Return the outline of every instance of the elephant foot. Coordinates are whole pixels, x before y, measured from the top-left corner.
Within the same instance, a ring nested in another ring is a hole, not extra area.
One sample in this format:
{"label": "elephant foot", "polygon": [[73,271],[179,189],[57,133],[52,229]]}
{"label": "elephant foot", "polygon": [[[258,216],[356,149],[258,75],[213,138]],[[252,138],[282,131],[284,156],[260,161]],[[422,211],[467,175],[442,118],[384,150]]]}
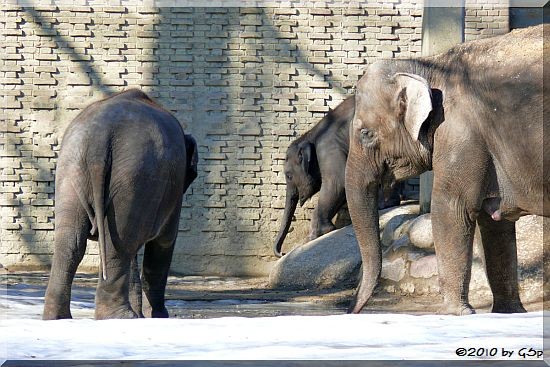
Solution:
{"label": "elephant foot", "polygon": [[322,226],[316,230],[312,230],[309,235],[307,239],[308,242],[313,240],[323,235],[333,231],[337,229],[331,222],[330,224]]}
{"label": "elephant foot", "polygon": [[150,307],[144,307],[143,313],[144,317],[151,318],[169,318],[169,314],[165,306],[159,309],[153,309],[153,308],[149,306]]}
{"label": "elephant foot", "polygon": [[153,310],[151,314],[151,317],[154,318],[169,318],[169,316],[168,312],[166,308],[161,309],[163,310]]}
{"label": "elephant foot", "polygon": [[44,308],[42,319],[45,320],[51,320],[68,319],[72,319],[72,316],[70,311],[68,307],[63,307],[63,308],[51,306],[46,304]]}
{"label": "elephant foot", "polygon": [[494,301],[491,313],[525,313],[527,312],[520,301],[499,301],[501,302]]}
{"label": "elephant foot", "polygon": [[131,319],[138,318],[138,315],[129,307],[124,306],[113,310],[104,308],[96,308],[95,317],[96,320],[115,319]]}
{"label": "elephant foot", "polygon": [[456,304],[452,303],[454,304],[449,304],[443,305],[440,309],[439,314],[444,314],[461,316],[475,314],[475,311],[469,304],[465,303]]}

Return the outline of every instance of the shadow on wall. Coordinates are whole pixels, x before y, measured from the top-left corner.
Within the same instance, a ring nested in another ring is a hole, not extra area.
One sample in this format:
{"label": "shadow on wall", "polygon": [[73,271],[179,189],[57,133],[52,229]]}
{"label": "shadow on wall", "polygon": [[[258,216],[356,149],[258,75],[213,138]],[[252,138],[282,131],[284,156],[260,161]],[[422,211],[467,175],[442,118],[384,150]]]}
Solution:
{"label": "shadow on wall", "polygon": [[[36,33],[43,39],[48,39],[55,42],[57,53],[69,54],[68,59],[74,62],[71,66],[74,66],[82,74],[86,74],[90,77],[94,88],[106,94],[111,94],[119,91],[106,83],[105,79],[97,69],[94,64],[94,58],[84,52],[80,52],[75,45],[74,39],[63,34],[58,28],[59,25],[53,16],[49,19],[41,14],[42,12],[38,11],[34,8],[27,8],[24,8],[24,14],[28,16],[30,22],[40,26],[40,33]],[[53,12],[60,12],[59,8],[53,6],[52,9],[57,9]],[[93,25],[93,19],[89,25]],[[93,36],[93,34],[90,30],[90,35]],[[76,72],[71,70],[72,74]],[[59,69],[56,73],[58,75]]]}
{"label": "shadow on wall", "polygon": [[[131,87],[140,87],[174,113],[199,144],[199,176],[185,196],[173,269],[186,274],[267,274],[271,259],[271,242],[277,233],[284,200],[284,179],[281,174],[285,151],[291,141],[318,121],[328,109],[328,104],[344,97],[349,86],[346,73],[336,75],[325,61],[315,62],[314,58],[323,53],[329,60],[334,48],[329,47],[313,56],[307,32],[314,33],[314,26],[300,20],[324,16],[320,9],[318,15],[310,15],[311,9],[255,8],[111,8],[106,16],[100,10],[86,9],[75,12],[71,8],[50,5],[20,10],[22,36],[37,36],[32,48],[23,46],[18,52],[23,54],[21,78],[33,73],[36,65],[49,64],[35,78],[49,81],[21,89],[21,94],[32,112],[32,118],[14,122],[14,129],[22,128],[24,137],[40,142],[32,156],[26,153],[23,164],[37,173],[32,178],[21,174],[22,185],[13,185],[13,223],[8,225],[22,240],[28,254],[37,254],[38,263],[49,264],[53,238],[53,210],[55,161],[60,137],[73,116],[95,99]],[[299,223],[306,228],[315,197],[298,215]],[[17,131],[7,134],[14,151],[21,143]],[[329,33],[337,34],[340,24],[331,24]],[[329,44],[331,39],[319,39],[315,45]]]}
{"label": "shadow on wall", "polygon": [[[333,79],[333,75],[330,69],[322,69],[315,65],[320,64],[313,64],[308,60],[309,56],[297,45],[293,44],[294,38],[289,38],[287,42],[278,43],[281,52],[284,56],[288,55],[296,60],[291,64],[300,66],[299,71],[305,71],[310,75],[314,75],[318,81],[326,82],[328,85],[327,91],[330,91],[330,97],[338,94],[337,100],[342,100],[350,94],[350,88],[354,86],[354,83],[346,88],[342,85],[346,82],[343,80],[338,81]],[[281,21],[279,27],[276,23],[281,16],[275,14],[267,15],[265,9],[262,9],[262,23],[268,27],[268,31],[276,35],[272,38],[279,39],[285,39],[286,36],[280,31],[281,27],[296,27],[298,23],[289,22],[285,25],[285,18]],[[286,15],[292,15],[293,12],[298,16],[303,9],[292,9],[292,7]],[[266,62],[275,63],[279,62],[277,57],[268,57]],[[329,52],[333,51],[331,46]],[[331,9],[321,9],[326,11]],[[295,35],[299,36],[299,32]]]}
{"label": "shadow on wall", "polygon": [[[53,204],[53,165],[45,158],[38,158],[34,155],[40,150],[40,146],[34,146],[32,151],[24,151],[22,137],[16,137],[17,132],[32,136],[31,122],[27,120],[10,121],[6,134],[6,143],[3,155],[15,158],[11,167],[2,169],[3,182],[2,235],[2,253],[6,255],[18,256],[13,262],[22,262],[22,266],[38,267],[48,264],[49,242],[54,239],[49,230],[53,229],[53,211],[47,206]],[[21,256],[21,246],[24,252],[32,255],[28,257]],[[17,171],[22,167],[25,173],[21,174]],[[21,179],[25,181],[23,185],[17,185]],[[14,182],[13,186],[8,183]]]}
{"label": "shadow on wall", "polygon": [[[10,192],[9,211],[4,207],[3,216],[12,218],[11,223],[4,221],[2,231],[5,236],[2,251],[6,256],[16,256],[12,270],[20,266],[29,269],[46,267],[50,264],[53,246],[55,161],[59,150],[59,141],[65,128],[71,120],[64,117],[57,108],[64,102],[59,100],[60,95],[70,81],[71,76],[86,75],[90,78],[90,87],[106,95],[117,91],[105,83],[102,73],[97,70],[93,57],[75,46],[74,37],[70,37],[61,28],[57,18],[63,10],[55,6],[22,7],[18,14],[22,17],[16,23],[22,37],[37,37],[34,43],[22,43],[19,51],[22,55],[20,63],[22,67],[18,74],[21,98],[31,105],[31,114],[9,119],[9,127],[6,133],[6,153],[15,160],[12,167],[2,173],[13,177],[2,181],[14,181],[14,185],[7,188],[5,184],[2,190]],[[64,63],[72,60],[68,80],[60,78]],[[32,76],[34,71],[39,77],[39,82],[34,83]],[[43,61],[49,62],[51,67],[37,65]],[[25,47],[35,48],[26,50]]]}
{"label": "shadow on wall", "polygon": [[[271,242],[276,235],[282,210],[273,206],[284,194],[284,181],[281,174],[284,154],[291,141],[319,119],[328,108],[326,100],[339,99],[347,94],[342,81],[333,80],[331,73],[319,66],[309,62],[306,52],[302,50],[298,39],[289,39],[280,30],[277,21],[287,27],[293,14],[299,15],[299,9],[293,9],[292,13],[276,16],[273,8],[161,8],[159,12],[159,21],[155,27],[158,32],[156,78],[168,83],[154,85],[152,89],[162,103],[175,113],[180,120],[185,122],[187,132],[196,137],[199,147],[199,176],[185,197],[178,240],[172,270],[186,274],[260,275],[269,272],[271,256]],[[322,110],[309,111],[310,102],[305,95],[315,89],[305,85],[301,86],[302,94],[294,92],[298,83],[312,79],[323,87]]]}

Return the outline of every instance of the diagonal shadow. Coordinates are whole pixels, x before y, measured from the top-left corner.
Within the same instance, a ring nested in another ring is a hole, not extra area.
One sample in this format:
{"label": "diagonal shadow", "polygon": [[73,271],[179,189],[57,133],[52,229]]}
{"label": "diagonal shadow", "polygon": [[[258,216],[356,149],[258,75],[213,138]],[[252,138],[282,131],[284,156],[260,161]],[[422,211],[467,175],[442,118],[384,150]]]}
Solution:
{"label": "diagonal shadow", "polygon": [[[300,45],[291,41],[294,39],[289,39],[289,42],[278,42],[281,51],[285,54],[291,55],[296,58],[296,62],[291,64],[296,64],[301,65],[304,70],[307,70],[308,73],[328,82],[331,93],[335,92],[343,96],[349,95],[349,91],[346,89],[338,85],[340,81],[333,80],[330,76],[330,72],[328,73],[323,69],[308,61],[308,57],[300,47]],[[276,35],[272,38],[281,39],[285,38],[277,25],[275,21],[275,13],[272,18],[268,16],[265,11],[261,12],[263,24],[269,27],[270,31]],[[271,62],[278,63],[276,59],[271,60]]]}
{"label": "diagonal shadow", "polygon": [[[27,7],[22,10],[31,17],[33,23],[41,25],[44,30],[51,29],[52,32],[45,32],[48,34],[39,37],[50,37],[55,41],[59,49],[67,52],[70,56],[72,61],[77,61],[76,65],[83,73],[87,73],[91,79],[94,86],[101,91],[108,94],[112,94],[118,91],[113,88],[105,84],[105,81],[101,73],[98,72],[94,66],[93,56],[91,56],[91,60],[87,60],[82,54],[77,51],[74,43],[68,36],[64,36],[51,22],[33,7]],[[42,26],[45,24],[51,24],[51,28]]]}

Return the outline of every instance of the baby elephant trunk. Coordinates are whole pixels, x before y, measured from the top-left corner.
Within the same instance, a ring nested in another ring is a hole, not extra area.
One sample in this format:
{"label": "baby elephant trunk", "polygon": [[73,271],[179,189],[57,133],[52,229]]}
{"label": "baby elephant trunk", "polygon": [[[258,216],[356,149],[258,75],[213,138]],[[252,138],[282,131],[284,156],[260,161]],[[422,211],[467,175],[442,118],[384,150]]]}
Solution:
{"label": "baby elephant trunk", "polygon": [[282,245],[289,230],[292,219],[299,200],[299,194],[297,188],[291,184],[287,184],[286,195],[286,200],[282,223],[274,244],[273,249],[275,256],[280,257],[283,255],[281,251]]}

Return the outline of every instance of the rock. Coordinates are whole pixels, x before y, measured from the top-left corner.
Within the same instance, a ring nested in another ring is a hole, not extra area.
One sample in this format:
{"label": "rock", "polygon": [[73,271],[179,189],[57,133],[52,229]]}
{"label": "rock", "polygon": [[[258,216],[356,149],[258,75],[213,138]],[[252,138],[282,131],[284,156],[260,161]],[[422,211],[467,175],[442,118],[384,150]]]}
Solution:
{"label": "rock", "polygon": [[526,304],[533,302],[541,301],[541,297],[544,297],[544,299],[548,299],[548,294],[547,285],[543,288],[543,277],[542,275],[539,277],[528,277],[524,279],[520,283],[520,296],[523,303]]}
{"label": "rock", "polygon": [[432,232],[431,214],[428,213],[420,216],[413,220],[411,222],[408,229],[408,235],[410,240],[413,245],[419,248],[425,249],[434,250],[434,244]]}
{"label": "rock", "polygon": [[417,216],[413,214],[401,214],[391,218],[385,225],[382,231],[381,240],[382,246],[388,248],[392,243],[392,242],[397,240],[405,234],[406,234],[412,219]]}
{"label": "rock", "polygon": [[398,282],[405,276],[405,259],[399,257],[392,261],[383,259],[382,265],[381,278],[390,280]]}
{"label": "rock", "polygon": [[[431,218],[429,214],[418,216],[418,205],[408,205],[403,207],[391,208],[380,211],[380,227],[382,231],[383,255],[381,278],[384,289],[394,292],[421,294],[438,292],[438,278],[437,259],[433,251],[433,238],[431,232]],[[293,250],[277,262],[270,276],[270,285],[275,288],[298,289],[315,289],[337,287],[356,287],[359,278],[361,265],[360,255],[352,226],[348,226],[330,233]],[[540,300],[542,293],[543,218],[534,216],[525,216],[516,223],[521,296],[523,300],[534,302]],[[470,299],[478,305],[485,305],[493,298],[487,281],[478,229],[476,231],[470,288]]]}
{"label": "rock", "polygon": [[408,251],[406,255],[406,259],[411,262],[432,254],[420,249],[418,249],[413,246],[409,246]]}
{"label": "rock", "polygon": [[418,216],[419,212],[419,204],[409,204],[407,205],[403,205],[389,208],[379,211],[379,224],[380,230],[384,229],[390,220],[400,217],[405,216],[409,219]]}
{"label": "rock", "polygon": [[544,241],[543,234],[544,227],[543,225],[544,217],[532,216],[521,217],[516,223],[517,252],[518,254],[518,265],[522,272],[529,274],[536,273],[538,268],[542,273],[543,251],[543,245]]}
{"label": "rock", "polygon": [[415,293],[415,284],[414,284],[410,282],[406,282],[399,285],[399,288],[401,292],[407,294],[411,294]]}
{"label": "rock", "polygon": [[396,288],[395,284],[391,283],[393,284],[385,284],[383,290],[389,293],[396,293]]}
{"label": "rock", "polygon": [[357,285],[361,264],[360,254],[352,226],[348,226],[329,233],[294,249],[276,262],[270,274],[269,283],[272,288],[280,288],[296,290],[307,289],[317,289],[339,287],[353,287]]}
{"label": "rock", "polygon": [[[383,255],[385,258],[388,254],[393,253],[398,251],[402,248],[408,248],[410,244],[410,243],[409,239],[407,235],[403,235],[398,239],[393,242],[383,253]],[[405,250],[408,251],[408,249]]]}
{"label": "rock", "polygon": [[415,278],[421,278],[428,279],[434,276],[438,275],[437,259],[435,255],[428,255],[411,262],[410,269],[410,275]]}
{"label": "rock", "polygon": [[480,258],[474,258],[472,264],[471,277],[469,287],[470,294],[469,295],[471,301],[478,300],[483,300],[490,303],[492,299],[492,294],[488,282],[486,275],[485,268],[484,264]]}

